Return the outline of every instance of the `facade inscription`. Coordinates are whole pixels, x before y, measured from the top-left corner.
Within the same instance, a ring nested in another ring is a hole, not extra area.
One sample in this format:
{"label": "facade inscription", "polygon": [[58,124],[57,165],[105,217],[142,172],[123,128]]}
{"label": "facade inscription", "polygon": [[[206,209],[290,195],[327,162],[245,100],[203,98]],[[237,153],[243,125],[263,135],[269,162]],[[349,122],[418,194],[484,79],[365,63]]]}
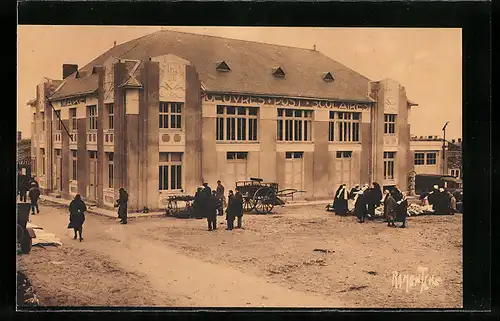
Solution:
{"label": "facade inscription", "polygon": [[330,109],[335,108],[341,109],[356,110],[360,109],[363,110],[369,109],[370,104],[356,103],[352,103],[337,101],[314,100],[291,98],[262,97],[256,96],[250,96],[226,94],[204,94],[204,100],[208,102],[221,102],[225,104],[257,104],[261,105],[264,104],[288,107],[298,107],[321,108],[326,108]]}

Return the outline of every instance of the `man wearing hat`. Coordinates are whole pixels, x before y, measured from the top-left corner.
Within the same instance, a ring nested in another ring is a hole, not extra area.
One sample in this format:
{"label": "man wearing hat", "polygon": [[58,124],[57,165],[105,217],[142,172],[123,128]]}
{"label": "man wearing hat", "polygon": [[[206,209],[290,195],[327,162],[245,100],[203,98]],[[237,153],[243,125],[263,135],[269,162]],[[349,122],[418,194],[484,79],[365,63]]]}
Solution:
{"label": "man wearing hat", "polygon": [[429,191],[428,200],[429,204],[432,205],[432,208],[435,212],[437,209],[437,204],[439,201],[439,186],[434,184],[433,189],[430,193]]}

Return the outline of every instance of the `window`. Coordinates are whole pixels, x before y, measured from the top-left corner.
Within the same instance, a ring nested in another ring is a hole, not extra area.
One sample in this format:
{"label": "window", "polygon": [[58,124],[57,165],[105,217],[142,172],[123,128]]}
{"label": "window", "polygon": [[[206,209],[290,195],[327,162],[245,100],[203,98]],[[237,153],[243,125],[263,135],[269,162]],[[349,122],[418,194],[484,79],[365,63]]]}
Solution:
{"label": "window", "polygon": [[303,158],[303,152],[286,152],[285,155],[286,159],[299,159]]}
{"label": "window", "polygon": [[46,169],[45,171],[46,158],[45,149],[43,148],[41,148],[42,162],[42,175],[46,175],[45,174]]}
{"label": "window", "polygon": [[226,158],[228,159],[226,160],[236,160],[234,159],[246,160],[248,156],[248,153],[246,152],[227,152]]}
{"label": "window", "polygon": [[68,111],[70,111],[71,123],[71,130],[73,131],[77,131],[77,110],[76,108],[72,108]]}
{"label": "window", "polygon": [[389,180],[394,180],[394,176],[395,158],[395,152],[384,152],[384,179]]}
{"label": "window", "polygon": [[394,114],[384,114],[384,133],[387,134],[395,134],[396,115]]}
{"label": "window", "polygon": [[160,102],[159,117],[159,128],[166,129],[170,128],[171,129],[182,129],[182,103]]}
{"label": "window", "polygon": [[283,78],[285,77],[285,73],[281,67],[279,67],[274,69],[273,74],[274,76],[279,78]]}
{"label": "window", "polygon": [[216,140],[221,141],[257,141],[258,123],[258,107],[247,107],[225,106],[217,105],[216,132]]}
{"label": "window", "polygon": [[54,118],[55,126],[55,130],[60,131],[62,129],[61,125],[60,114],[60,110],[56,111],[54,111]]}
{"label": "window", "polygon": [[88,106],[89,118],[89,129],[92,130],[96,130],[97,128],[97,109],[96,105],[91,105],[93,106]]}
{"label": "window", "polygon": [[329,116],[330,121],[329,122],[329,129],[328,140],[331,142],[333,142],[335,137],[335,127],[334,116],[335,112],[334,111],[330,111]]}
{"label": "window", "polygon": [[330,124],[331,134],[328,141],[334,141],[334,133],[335,131],[334,129],[336,126],[338,135],[336,137],[338,142],[359,142],[360,115],[360,113],[350,112],[336,112],[330,111]]}
{"label": "window", "polygon": [[454,177],[459,178],[460,176],[460,169],[450,169],[450,175]]}
{"label": "window", "polygon": [[435,165],[437,160],[437,153],[433,152],[434,153],[427,153],[426,156],[426,164],[429,165]]}
{"label": "window", "polygon": [[42,131],[45,131],[45,114],[44,112],[40,112],[41,119],[42,125]]}
{"label": "window", "polygon": [[114,178],[114,153],[110,152],[112,153],[107,153],[108,163],[108,188],[113,188]]}
{"label": "window", "polygon": [[89,152],[90,156],[90,159],[97,159],[97,152],[95,151],[91,151]]}
{"label": "window", "polygon": [[174,190],[182,190],[182,153],[160,153],[159,162],[159,191]]}
{"label": "window", "polygon": [[282,109],[278,109],[277,131],[277,135],[278,141],[312,141],[312,110],[286,109]]}
{"label": "window", "polygon": [[336,154],[336,158],[352,158],[352,151],[337,151]]}
{"label": "window", "polygon": [[424,165],[425,163],[425,153],[415,153],[414,156],[414,165]]}
{"label": "window", "polygon": [[109,104],[107,105],[108,115],[108,129],[112,130],[113,128],[114,130],[114,104]]}
{"label": "window", "polygon": [[77,151],[75,150],[71,150],[72,158],[72,171],[71,180],[76,181],[77,181],[78,177],[77,176],[78,171],[77,162]]}

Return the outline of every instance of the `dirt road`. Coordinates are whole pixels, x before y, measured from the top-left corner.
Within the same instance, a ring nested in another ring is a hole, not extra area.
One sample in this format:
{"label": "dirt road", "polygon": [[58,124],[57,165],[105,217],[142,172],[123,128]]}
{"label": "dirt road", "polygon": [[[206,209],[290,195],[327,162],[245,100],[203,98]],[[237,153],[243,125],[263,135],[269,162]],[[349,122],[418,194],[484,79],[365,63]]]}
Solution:
{"label": "dirt road", "polygon": [[[21,257],[20,263],[27,271],[28,276],[36,288],[50,287],[55,290],[61,282],[61,276],[65,275],[66,288],[64,292],[81,292],[90,291],[104,279],[109,287],[113,282],[122,283],[126,288],[116,295],[113,285],[108,293],[104,293],[106,287],[101,287],[98,293],[89,293],[87,302],[75,302],[75,305],[95,305],[91,298],[96,294],[101,298],[134,294],[136,299],[115,301],[108,299],[99,301],[106,305],[167,305],[199,307],[240,307],[244,306],[261,307],[337,307],[342,306],[340,301],[333,298],[295,291],[225,265],[206,262],[197,258],[183,255],[165,243],[144,236],[145,227],[165,225],[165,219],[138,219],[127,225],[118,224],[117,220],[92,215],[88,215],[84,228],[84,241],[80,242],[72,240],[72,231],[66,229],[68,216],[63,209],[41,206],[41,214],[32,217],[32,222],[59,236],[63,244],[63,248],[36,249],[29,255]],[[74,264],[50,264],[50,262],[61,262],[60,255],[70,262],[72,257],[78,257],[78,261],[82,261],[87,269],[82,269]],[[48,305],[69,304],[62,297],[60,302],[48,301]],[[199,233],[206,233],[204,224],[200,224]],[[67,278],[78,278],[80,282],[70,282]],[[97,265],[106,267],[101,271],[94,267]],[[124,281],[129,275],[133,280]],[[48,260],[43,258],[50,252]],[[72,269],[80,270],[72,274]],[[131,289],[127,288],[132,285],[136,285]]]}
{"label": "dirt road", "polygon": [[[270,306],[283,307],[462,307],[461,215],[449,216],[426,216],[409,218],[409,229],[388,228],[381,222],[356,223],[353,217],[337,217],[324,211],[323,206],[296,208],[278,208],[276,215],[244,215],[244,230],[225,231],[222,224],[216,232],[206,232],[206,220],[185,220],[166,218],[137,219],[124,226],[111,219],[88,214],[84,229],[84,242],[72,241],[72,231],[66,229],[68,216],[65,209],[42,206],[42,213],[32,218],[33,222],[58,235],[63,243],[63,248],[46,250],[37,248],[30,255],[21,257],[21,264],[28,267],[28,276],[36,288],[53,287],[52,291],[62,288],[68,292],[79,291],[76,283],[68,281],[75,273],[88,274],[88,278],[102,300],[98,301],[101,305],[146,305],[208,307]],[[394,271],[406,275],[420,275],[419,267],[427,268],[426,276],[441,279],[421,291],[421,285],[397,288],[392,284]],[[82,267],[73,274],[70,269],[62,270],[63,264],[55,265],[46,262],[64,255],[111,268]],[[63,297],[57,302],[48,302],[53,305],[70,304]],[[79,305],[97,304],[90,297]],[[116,287],[122,289],[116,300],[113,292]],[[54,256],[46,260],[47,252]],[[100,279],[105,279],[107,284],[100,284]]]}

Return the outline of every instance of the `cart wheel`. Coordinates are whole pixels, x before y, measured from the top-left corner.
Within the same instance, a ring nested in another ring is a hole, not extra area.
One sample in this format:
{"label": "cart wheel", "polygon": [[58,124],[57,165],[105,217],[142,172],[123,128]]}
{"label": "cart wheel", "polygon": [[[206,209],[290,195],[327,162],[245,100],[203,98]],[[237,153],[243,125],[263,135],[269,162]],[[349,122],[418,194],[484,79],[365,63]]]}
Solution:
{"label": "cart wheel", "polygon": [[21,242],[21,247],[22,253],[27,254],[29,254],[31,250],[32,246],[32,239],[29,233],[25,232],[23,236],[23,238]]}
{"label": "cart wheel", "polygon": [[248,213],[252,211],[255,207],[256,205],[253,199],[249,198],[244,198],[243,203],[243,208],[244,212]]}
{"label": "cart wheel", "polygon": [[23,228],[19,225],[17,225],[17,242],[20,243],[21,243],[24,237],[25,232]]}
{"label": "cart wheel", "polygon": [[256,191],[253,198],[256,203],[255,204],[255,208],[258,213],[263,214],[267,214],[271,213],[273,208],[276,201],[276,195],[273,190],[267,187],[262,187]]}

